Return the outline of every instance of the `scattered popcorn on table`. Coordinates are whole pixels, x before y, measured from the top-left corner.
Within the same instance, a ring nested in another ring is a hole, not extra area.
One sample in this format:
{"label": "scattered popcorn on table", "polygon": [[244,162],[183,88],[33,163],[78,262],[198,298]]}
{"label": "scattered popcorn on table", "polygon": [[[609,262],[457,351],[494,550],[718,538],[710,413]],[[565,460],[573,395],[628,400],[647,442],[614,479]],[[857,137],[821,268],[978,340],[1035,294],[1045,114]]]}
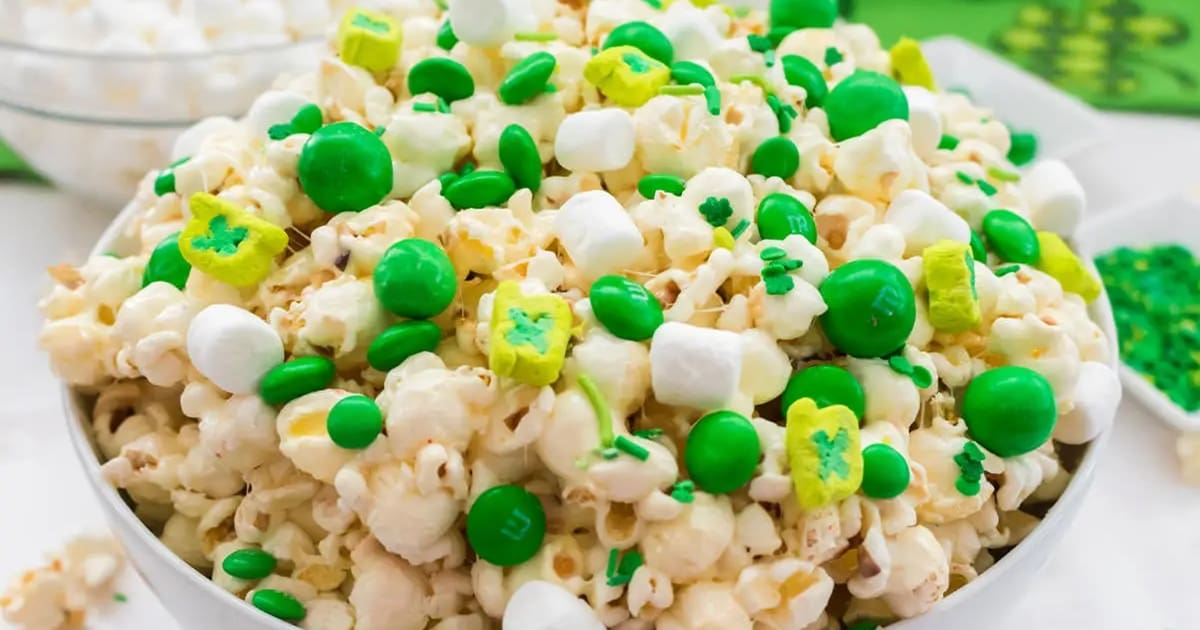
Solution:
{"label": "scattered popcorn on table", "polygon": [[1102,334],[1085,312],[1099,285],[1068,247],[1083,202],[1070,182],[1028,176],[1006,158],[1014,142],[1007,128],[964,96],[940,93],[914,41],[887,51],[868,27],[837,22],[834,0],[773,1],[770,13],[732,11],[708,2],[453,0],[420,2],[374,2],[324,21],[332,55],[307,75],[280,79],[240,121],[209,121],[181,140],[176,160],[145,179],[129,208],[128,241],[112,256],[53,268],[41,341],[60,377],[95,400],[92,420],[107,480],[126,491],[169,549],[250,605],[306,629],[481,628],[843,629],[865,618],[887,623],[924,613],[1021,539],[1039,521],[1031,507],[1061,494],[1080,447],[1108,429],[1119,394]]}
{"label": "scattered popcorn on table", "polygon": [[124,552],[116,541],[110,537],[79,536],[67,543],[61,551],[51,556],[47,565],[26,572],[15,578],[5,591],[0,592],[0,611],[4,620],[23,630],[56,630],[67,627],[86,627],[88,611],[110,601],[119,604],[126,601],[124,594],[113,592],[113,584],[124,568]]}

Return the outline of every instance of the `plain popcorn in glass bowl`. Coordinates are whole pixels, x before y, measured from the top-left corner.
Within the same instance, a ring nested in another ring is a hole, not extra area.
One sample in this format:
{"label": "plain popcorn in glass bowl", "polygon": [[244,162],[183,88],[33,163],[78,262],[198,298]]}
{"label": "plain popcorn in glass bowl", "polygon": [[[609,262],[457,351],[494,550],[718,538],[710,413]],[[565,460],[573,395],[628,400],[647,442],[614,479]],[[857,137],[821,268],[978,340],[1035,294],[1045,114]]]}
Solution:
{"label": "plain popcorn in glass bowl", "polygon": [[634,0],[574,3],[456,0],[443,12],[433,2],[347,12],[320,67],[257,98],[249,115],[202,138],[188,159],[151,174],[101,246],[115,254],[56,268],[41,338],[101,461],[99,476],[119,490],[160,546],[103,487],[133,558],[161,589],[184,624],[283,625],[221,594],[224,590],[281,620],[319,629],[836,628],[959,623],[1007,608],[1074,516],[1115,409],[1115,396],[1081,400],[1076,393],[1116,388],[1109,313],[1093,271],[1067,246],[1085,207],[1079,183],[1056,162],[1014,166],[1008,129],[962,94],[939,91],[914,42],[885,51],[867,26],[835,22],[834,2],[776,3],[770,15],[677,1],[662,9]]}

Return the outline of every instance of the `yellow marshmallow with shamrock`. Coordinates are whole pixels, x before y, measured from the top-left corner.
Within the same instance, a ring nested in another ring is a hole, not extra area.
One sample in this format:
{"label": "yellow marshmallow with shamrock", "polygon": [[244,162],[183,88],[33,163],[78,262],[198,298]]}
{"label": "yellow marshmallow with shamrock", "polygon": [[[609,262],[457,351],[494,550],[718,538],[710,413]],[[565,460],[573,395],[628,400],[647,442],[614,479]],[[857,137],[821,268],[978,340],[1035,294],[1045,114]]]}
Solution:
{"label": "yellow marshmallow with shamrock", "polygon": [[342,60],[349,64],[361,67],[371,72],[381,72],[389,70],[395,66],[399,58],[402,36],[400,24],[394,19],[386,14],[359,8],[355,8],[346,12],[339,24],[337,32],[338,53]]}
{"label": "yellow marshmallow with shamrock", "polygon": [[1041,256],[1035,264],[1036,268],[1059,281],[1065,291],[1080,295],[1089,304],[1100,296],[1102,289],[1101,283],[1090,271],[1083,262],[1070,248],[1060,236],[1051,232],[1036,232]]}
{"label": "yellow marshmallow with shamrock", "polygon": [[922,250],[922,257],[926,284],[929,300],[929,320],[936,330],[953,333],[963,332],[975,328],[981,322],[981,313],[975,283],[974,261],[970,245],[950,240],[942,240]]}
{"label": "yellow marshmallow with shamrock", "polygon": [[230,202],[207,193],[195,193],[188,199],[192,217],[185,226],[178,239],[181,254],[192,266],[224,283],[240,287],[257,285],[272,271],[275,257],[287,248],[288,236],[283,229],[250,213]]}
{"label": "yellow marshmallow with shamrock", "polygon": [[814,510],[831,504],[853,495],[861,485],[863,476],[863,462],[858,417],[845,405],[834,405],[821,408],[810,398],[801,398],[788,408],[786,426],[785,441],[797,501],[803,510]]}
{"label": "yellow marshmallow with shamrock", "polygon": [[670,71],[667,66],[633,46],[615,46],[599,53],[590,59],[584,67],[584,78],[594,85],[611,101],[623,107],[639,107],[655,96],[670,80]]}
{"label": "yellow marshmallow with shamrock", "polygon": [[512,280],[501,283],[495,292],[490,322],[489,351],[489,367],[497,375],[535,386],[549,385],[557,380],[563,366],[573,323],[573,316],[569,305],[559,296],[547,294],[523,295],[518,284]]}

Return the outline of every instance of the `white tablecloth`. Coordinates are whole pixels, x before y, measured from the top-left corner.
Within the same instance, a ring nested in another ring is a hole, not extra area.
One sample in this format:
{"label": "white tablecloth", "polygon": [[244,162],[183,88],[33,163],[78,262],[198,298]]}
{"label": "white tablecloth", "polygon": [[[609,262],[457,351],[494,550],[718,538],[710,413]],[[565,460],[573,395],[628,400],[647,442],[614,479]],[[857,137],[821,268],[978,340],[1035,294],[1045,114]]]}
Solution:
{"label": "white tablecloth", "polygon": [[[1012,617],[1001,622],[982,620],[973,630],[1032,629],[1075,630],[1182,630],[1200,627],[1200,596],[1196,592],[1196,566],[1200,559],[1200,490],[1181,485],[1174,453],[1174,433],[1161,425],[1136,401],[1126,400],[1120,408],[1118,423],[1095,484],[1078,520]],[[104,530],[103,519],[69,447],[53,377],[35,345],[40,318],[35,304],[49,283],[43,269],[60,261],[81,261],[109,219],[49,189],[0,182],[0,215],[6,222],[0,233],[0,285],[5,303],[0,318],[13,343],[0,354],[0,582],[39,562],[44,552],[57,548],[75,533]],[[1089,193],[1095,211],[1107,211],[1171,191],[1190,190],[1200,196],[1200,122],[1179,119],[1112,115],[1118,140],[1089,158]],[[174,624],[144,584],[130,571],[121,586],[129,601],[107,605],[88,624],[94,630],[174,630]]]}

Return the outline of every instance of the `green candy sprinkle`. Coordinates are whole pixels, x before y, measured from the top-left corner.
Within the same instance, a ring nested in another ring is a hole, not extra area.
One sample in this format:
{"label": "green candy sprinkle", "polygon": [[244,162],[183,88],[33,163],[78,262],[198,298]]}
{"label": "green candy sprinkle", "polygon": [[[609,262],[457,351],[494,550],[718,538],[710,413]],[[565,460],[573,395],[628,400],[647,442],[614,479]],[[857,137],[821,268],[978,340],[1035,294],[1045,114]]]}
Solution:
{"label": "green candy sprinkle", "polygon": [[698,63],[691,61],[678,61],[670,65],[671,78],[675,83],[684,85],[691,84],[698,84],[704,87],[711,87],[715,86],[715,80],[710,72]]}
{"label": "green candy sprinkle", "polygon": [[603,43],[602,50],[620,46],[631,46],[637,48],[650,57],[659,61],[669,67],[674,59],[674,51],[672,43],[659,29],[648,23],[640,21],[630,21],[622,24],[613,29]]}
{"label": "green candy sprinkle", "polygon": [[743,219],[730,231],[731,235],[735,240],[739,238],[749,227],[752,223],[747,219]]}
{"label": "green candy sprinkle", "polygon": [[674,175],[662,173],[655,173],[643,176],[638,182],[637,189],[640,195],[647,199],[653,199],[658,191],[661,191],[673,195],[678,196],[682,194],[685,188],[685,179]]}
{"label": "green candy sprinkle", "polygon": [[119,603],[126,603],[128,600],[127,596],[123,593],[118,592],[113,594],[113,600]]}
{"label": "green candy sprinkle", "polygon": [[821,70],[805,57],[797,55],[784,55],[780,59],[784,72],[785,79],[790,85],[802,87],[806,93],[805,106],[811,108],[821,106],[829,92],[828,85]]}
{"label": "green candy sprinkle", "polygon": [[445,188],[442,194],[456,210],[461,210],[500,206],[508,200],[516,190],[516,183],[507,173],[499,171],[483,170],[475,170],[459,177]]}
{"label": "green candy sprinkle", "polygon": [[704,217],[707,223],[713,227],[722,227],[729,219],[732,215],[733,209],[729,200],[725,198],[711,197],[707,197],[699,206],[698,210]]}
{"label": "green candy sprinkle", "polygon": [[221,570],[233,577],[246,580],[256,580],[264,578],[272,574],[276,568],[277,559],[268,552],[255,548],[238,549],[224,557]]}
{"label": "green candy sprinkle", "polygon": [[373,400],[365,396],[356,394],[339,400],[330,410],[327,417],[326,426],[330,439],[337,445],[346,449],[363,449],[372,444],[382,431],[383,423],[382,412]]}
{"label": "green candy sprinkle", "polygon": [[998,278],[1009,274],[1019,272],[1022,266],[1013,264],[1015,265],[1007,265],[1000,267],[995,270],[995,274]]}
{"label": "green candy sprinkle", "polygon": [[176,232],[166,237],[156,246],[147,262],[142,279],[142,288],[156,281],[164,281],[181,290],[185,288],[191,269],[191,265],[183,256],[180,250],[178,241],[180,233]]}
{"label": "green candy sprinkle", "polygon": [[556,59],[550,52],[538,51],[524,58],[510,69],[501,83],[497,90],[497,94],[502,102],[509,105],[520,105],[526,103],[540,95],[546,93],[546,88],[551,85],[549,81],[557,65]]}
{"label": "green candy sprinkle", "polygon": [[799,169],[800,161],[800,152],[791,140],[782,136],[776,136],[766,140],[755,149],[751,159],[751,171],[766,177],[778,177],[785,180],[791,177]]}
{"label": "green candy sprinkle", "polygon": [[711,116],[719,116],[721,109],[721,97],[720,90],[715,86],[706,86],[704,93],[706,103],[706,107]]}
{"label": "green candy sprinkle", "polygon": [[950,135],[942,135],[937,149],[952,150],[956,149],[960,142],[957,137]]}
{"label": "green candy sprinkle", "polygon": [[636,430],[632,432],[634,436],[649,440],[655,439],[663,435],[663,430],[655,428],[656,429],[644,429]]}
{"label": "green candy sprinkle", "polygon": [[648,450],[639,444],[624,436],[620,435],[615,438],[614,444],[617,449],[641,461],[646,461],[650,454]]}
{"label": "green candy sprinkle", "polygon": [[833,66],[843,61],[845,58],[839,49],[833,46],[826,48],[824,55],[824,61],[827,66]]}
{"label": "green candy sprinkle", "polygon": [[498,147],[501,164],[517,186],[528,189],[535,193],[539,190],[542,180],[542,162],[536,143],[531,135],[523,126],[514,123],[507,126],[501,134]]}
{"label": "green candy sprinkle", "polygon": [[445,19],[439,29],[436,41],[437,46],[442,49],[448,51],[452,50],[459,40],[453,30],[449,19]]}
{"label": "green candy sprinkle", "polygon": [[461,63],[445,57],[426,58],[414,65],[410,71],[407,83],[411,94],[433,93],[451,103],[457,100],[468,98],[474,94],[475,84],[471,74]]}
{"label": "green candy sprinkle", "polygon": [[1021,178],[1019,174],[1002,169],[998,167],[993,166],[987,168],[987,172],[988,176],[999,181],[1011,183],[1019,182]]}
{"label": "green candy sprinkle", "polygon": [[987,262],[987,251],[982,238],[976,230],[971,230],[970,245],[972,253],[972,257],[977,261],[986,264]]}
{"label": "green candy sprinkle", "polygon": [[558,40],[557,34],[550,32],[523,32],[514,34],[514,40],[528,42],[546,42]]}
{"label": "green candy sprinkle", "polygon": [[989,196],[993,196],[998,192],[996,188],[984,179],[977,179],[976,183],[979,189],[985,194]]}
{"label": "green candy sprinkle", "polygon": [[433,352],[442,339],[442,330],[435,324],[427,320],[414,319],[394,325],[384,331],[372,341],[367,351],[367,361],[371,367],[382,372],[387,372],[398,366],[410,357],[421,352]]}
{"label": "green candy sprinkle", "polygon": [[760,252],[760,259],[764,261],[772,261],[786,258],[788,254],[784,249],[772,246],[764,249]]}
{"label": "green candy sprinkle", "polygon": [[438,111],[438,109],[436,105],[432,103],[417,102],[412,105],[413,111],[428,113],[434,113]]}
{"label": "green candy sprinkle", "polygon": [[975,181],[974,177],[962,171],[957,171],[954,176],[961,182],[968,185],[974,185]]}
{"label": "green candy sprinkle", "polygon": [[335,377],[335,366],[330,359],[318,356],[296,358],[277,365],[264,376],[259,387],[260,396],[265,403],[273,405],[282,405],[307,394],[324,389]]}
{"label": "green candy sprinkle", "polygon": [[677,96],[691,96],[704,94],[704,86],[697,83],[683,85],[666,85],[660,88],[658,92],[660,95]]}
{"label": "green candy sprinkle", "polygon": [[156,195],[161,197],[167,194],[176,192],[176,182],[174,168],[187,162],[191,157],[186,157],[172,163],[166,168],[162,170],[156,178],[154,184],[154,190]]}
{"label": "green candy sprinkle", "polygon": [[303,619],[307,613],[303,604],[293,596],[285,592],[271,589],[256,590],[251,597],[251,603],[260,610],[274,617],[287,621],[297,621]]}
{"label": "green candy sprinkle", "polygon": [[672,498],[681,503],[688,504],[692,503],[694,499],[693,493],[695,489],[695,483],[689,480],[682,480],[673,485],[669,493]]}
{"label": "green candy sprinkle", "polygon": [[614,441],[614,435],[611,410],[595,382],[588,375],[580,375],[576,380],[592,408],[597,419],[600,442],[603,447],[610,447]]}

